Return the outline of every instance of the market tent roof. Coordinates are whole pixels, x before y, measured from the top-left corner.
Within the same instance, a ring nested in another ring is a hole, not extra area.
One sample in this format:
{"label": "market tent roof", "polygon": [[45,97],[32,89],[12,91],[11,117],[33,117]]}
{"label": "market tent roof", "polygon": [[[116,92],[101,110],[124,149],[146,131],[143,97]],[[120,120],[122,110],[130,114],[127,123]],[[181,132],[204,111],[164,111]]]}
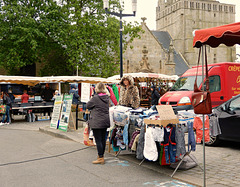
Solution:
{"label": "market tent roof", "polygon": [[[172,76],[163,74],[149,73],[145,73],[139,72],[137,73],[127,73],[123,74],[123,76],[126,75],[130,75],[134,78],[152,78],[164,80],[176,81],[178,78],[178,76],[176,75],[170,75]],[[106,78],[109,80],[120,80],[120,75],[115,75],[111,77]]]}
{"label": "market tent roof", "polygon": [[94,84],[99,83],[97,82],[109,83],[113,83],[117,82],[113,80],[109,80],[105,78],[97,77],[92,77],[76,76],[52,76],[50,77],[43,77],[46,81],[47,82],[79,82],[77,83],[84,82]]}
{"label": "market tent roof", "polygon": [[0,75],[0,82],[3,83],[22,84],[26,85],[33,86],[40,83],[44,83],[51,82],[51,83],[56,82],[56,83],[61,82],[79,82],[77,83],[84,82],[94,84],[99,83],[97,82],[110,83],[116,83],[120,81],[114,80],[109,80],[105,78],[96,77],[92,77],[74,76],[57,76],[41,77],[37,77],[19,76],[12,76]]}
{"label": "market tent roof", "polygon": [[0,75],[0,82],[13,83],[17,84],[21,84],[33,86],[41,82],[45,82],[44,81],[43,77],[37,77],[21,76],[12,76]]}
{"label": "market tent roof", "polygon": [[232,46],[236,44],[240,44],[240,22],[236,22],[238,23],[234,23],[220,26],[216,27],[198,30],[194,31],[194,34],[193,47],[197,47],[198,48],[205,44],[206,44],[212,47],[217,47],[221,44],[225,44],[227,46]]}

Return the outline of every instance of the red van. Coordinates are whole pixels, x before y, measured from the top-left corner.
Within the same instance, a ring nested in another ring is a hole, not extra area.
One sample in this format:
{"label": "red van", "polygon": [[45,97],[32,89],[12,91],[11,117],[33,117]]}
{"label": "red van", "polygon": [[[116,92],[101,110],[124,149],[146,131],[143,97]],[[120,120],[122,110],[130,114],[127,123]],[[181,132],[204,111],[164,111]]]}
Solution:
{"label": "red van", "polygon": [[[218,106],[231,98],[236,95],[240,94],[240,63],[226,62],[222,62],[224,63],[209,64],[208,67],[209,82],[211,95],[212,106],[214,107]],[[197,65],[184,73],[176,82],[171,89],[171,90],[166,93],[160,98],[159,103],[161,105],[171,105],[175,111],[192,109],[191,101],[192,99],[191,97],[193,92],[194,84],[197,71]],[[197,83],[200,90],[202,87],[202,66],[198,67]],[[205,78],[204,81],[205,83]]]}

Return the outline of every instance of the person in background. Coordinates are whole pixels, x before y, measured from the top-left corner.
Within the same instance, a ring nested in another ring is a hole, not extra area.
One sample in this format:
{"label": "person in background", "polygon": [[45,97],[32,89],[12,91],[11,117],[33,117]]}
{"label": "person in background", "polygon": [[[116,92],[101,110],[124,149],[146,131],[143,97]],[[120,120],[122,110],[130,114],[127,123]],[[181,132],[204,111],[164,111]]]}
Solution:
{"label": "person in background", "polygon": [[120,82],[121,87],[120,90],[119,105],[130,107],[134,108],[135,109],[139,107],[140,106],[140,102],[139,91],[137,87],[138,86],[134,86],[134,81],[133,77],[129,75],[124,75],[126,76],[123,76]]}
{"label": "person in background", "polygon": [[157,91],[155,86],[153,86],[155,85],[151,86],[151,105],[158,105],[158,101],[160,97],[160,95],[158,91]]}
{"label": "person in background", "polygon": [[95,139],[98,153],[98,157],[97,160],[92,162],[94,164],[104,164],[104,155],[106,144],[106,134],[107,128],[111,127],[110,126],[109,109],[109,97],[107,93],[108,92],[104,84],[100,82],[96,85],[95,90],[96,93],[90,100],[86,105],[87,109],[91,110],[91,116],[89,121],[89,125],[93,132],[93,135]]}
{"label": "person in background", "polygon": [[54,96],[53,97],[55,101],[56,96],[59,96],[60,95],[58,90],[55,90]]}
{"label": "person in background", "polygon": [[[0,125],[7,124],[5,125],[7,125],[11,123],[10,113],[11,107],[12,109],[12,104],[11,99],[9,95],[5,90],[2,95],[3,104],[7,105],[6,106],[6,110],[5,114],[3,114],[2,120]],[[5,122],[5,116],[7,116],[6,119],[6,123]]]}
{"label": "person in background", "polygon": [[51,101],[51,100],[53,97],[53,93],[52,88],[51,90],[48,83],[46,83],[45,88],[42,92],[41,96],[43,100],[47,102]]}
{"label": "person in background", "polygon": [[29,97],[28,93],[27,95],[27,90],[24,90],[22,95],[21,98],[21,103],[28,103]]}
{"label": "person in background", "polygon": [[[46,83],[45,87],[46,88],[42,91],[41,96],[43,100],[43,101],[50,102],[51,102],[51,101],[53,97],[53,92],[51,88],[50,88],[48,83]],[[52,109],[50,108],[48,108],[44,110],[44,111],[45,116],[47,112],[48,116],[52,115],[51,114]]]}
{"label": "person in background", "polygon": [[8,94],[10,98],[12,103],[14,103],[15,97],[12,93],[12,89],[11,88],[8,90]]}
{"label": "person in background", "polygon": [[69,94],[73,94],[73,97],[72,104],[78,104],[79,94],[78,95],[78,90],[76,89],[76,85],[75,84],[71,84],[70,87],[71,88],[69,92]]}

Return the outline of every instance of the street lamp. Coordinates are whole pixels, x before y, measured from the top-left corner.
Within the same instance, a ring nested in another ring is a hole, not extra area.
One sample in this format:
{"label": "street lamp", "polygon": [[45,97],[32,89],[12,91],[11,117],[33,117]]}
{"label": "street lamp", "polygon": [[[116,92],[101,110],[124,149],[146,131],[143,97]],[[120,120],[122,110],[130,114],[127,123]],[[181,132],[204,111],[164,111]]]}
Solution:
{"label": "street lamp", "polygon": [[120,21],[120,78],[122,78],[123,74],[123,59],[122,55],[123,57],[122,46],[122,17],[124,17],[135,16],[136,14],[137,4],[137,0],[132,0],[132,8],[133,14],[122,14],[122,9],[120,9],[120,13],[112,12],[108,11],[109,7],[109,0],[103,0],[105,12],[112,15],[119,17]]}

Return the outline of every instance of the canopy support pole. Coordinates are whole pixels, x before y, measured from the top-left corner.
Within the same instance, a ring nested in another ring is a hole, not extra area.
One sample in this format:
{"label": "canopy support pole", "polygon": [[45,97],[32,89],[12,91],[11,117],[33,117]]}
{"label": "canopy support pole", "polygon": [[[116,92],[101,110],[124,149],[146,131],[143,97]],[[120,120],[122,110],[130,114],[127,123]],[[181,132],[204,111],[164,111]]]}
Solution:
{"label": "canopy support pole", "polygon": [[[205,160],[205,118],[204,113],[202,118],[203,126],[203,187],[206,187],[206,175]],[[204,64],[206,63],[203,61],[207,59],[205,59],[204,50],[205,52],[207,51],[203,49],[206,48],[206,45],[202,45],[202,89],[204,92]]]}

